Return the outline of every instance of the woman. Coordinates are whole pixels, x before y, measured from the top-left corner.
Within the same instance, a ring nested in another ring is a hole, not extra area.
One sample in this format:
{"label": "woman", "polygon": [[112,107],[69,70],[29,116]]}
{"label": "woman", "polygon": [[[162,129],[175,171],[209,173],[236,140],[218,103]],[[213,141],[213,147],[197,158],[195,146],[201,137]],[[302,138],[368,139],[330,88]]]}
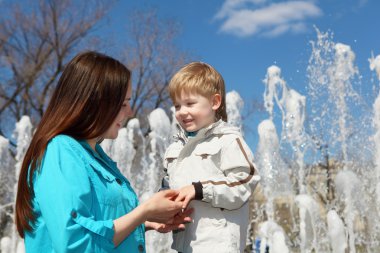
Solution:
{"label": "woman", "polygon": [[104,152],[98,143],[103,139],[115,139],[120,128],[131,113],[130,102],[131,96],[131,76],[129,70],[119,62],[105,55],[94,52],[85,52],[74,57],[65,68],[27,151],[20,171],[16,204],[16,223],[19,234],[25,239],[26,252],[145,252],[144,230],[151,229],[163,232],[184,228],[183,222],[190,222],[189,212],[181,213],[183,203],[171,201],[177,196],[178,192],[172,190],[160,192],[139,206],[137,198],[127,179],[121,174],[116,165]]}

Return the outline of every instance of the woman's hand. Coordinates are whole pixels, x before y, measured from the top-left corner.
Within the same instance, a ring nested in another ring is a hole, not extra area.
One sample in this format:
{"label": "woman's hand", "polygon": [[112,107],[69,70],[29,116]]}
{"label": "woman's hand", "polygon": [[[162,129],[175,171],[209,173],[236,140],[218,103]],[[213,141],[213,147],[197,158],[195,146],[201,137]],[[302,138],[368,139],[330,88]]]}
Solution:
{"label": "woman's hand", "polygon": [[[172,190],[164,190],[166,191],[161,191],[153,195],[152,197],[129,213],[115,220],[114,221],[114,228],[115,232],[113,240],[115,246],[117,246],[139,225],[148,221],[147,227],[152,229],[155,228],[164,232],[166,231],[170,231],[177,228],[184,228],[183,222],[185,222],[189,218],[186,211],[181,215],[183,202],[175,202],[174,200],[178,194],[178,191]],[[155,224],[152,222],[168,224],[164,226]]]}
{"label": "woman's hand", "polygon": [[146,212],[146,220],[153,222],[169,224],[173,224],[175,215],[181,212],[183,205],[182,201],[177,202],[173,200],[178,196],[178,191],[172,190],[165,190],[154,194],[152,197],[142,204],[143,207]]}
{"label": "woman's hand", "polygon": [[161,233],[166,233],[170,232],[174,230],[184,230],[185,228],[185,223],[190,223],[192,220],[190,216],[190,215],[193,211],[193,209],[187,209],[186,211],[178,213],[174,218],[172,224],[168,224],[153,222],[147,221],[145,222],[146,230],[154,230]]}
{"label": "woman's hand", "polygon": [[183,202],[182,207],[182,209],[186,209],[190,201],[194,199],[195,197],[195,190],[194,185],[190,185],[182,187],[178,190],[179,192],[175,199],[176,202],[181,201],[179,202]]}

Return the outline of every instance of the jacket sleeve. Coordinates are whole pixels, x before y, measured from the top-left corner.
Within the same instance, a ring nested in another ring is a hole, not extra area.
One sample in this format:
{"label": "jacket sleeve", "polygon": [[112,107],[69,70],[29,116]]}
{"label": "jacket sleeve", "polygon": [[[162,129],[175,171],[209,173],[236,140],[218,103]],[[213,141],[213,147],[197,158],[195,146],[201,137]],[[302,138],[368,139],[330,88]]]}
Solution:
{"label": "jacket sleeve", "polygon": [[92,201],[94,197],[90,182],[89,176],[86,168],[87,164],[70,144],[62,138],[55,138],[49,144],[47,148],[39,171],[35,178],[34,188],[35,192],[35,201],[43,221],[46,226],[56,252],[95,252],[97,248],[110,249],[114,247],[112,239],[114,235],[113,220],[95,220],[91,211]]}
{"label": "jacket sleeve", "polygon": [[224,208],[229,210],[238,209],[248,200],[260,179],[260,177],[253,162],[253,156],[249,148],[241,138],[237,137],[228,144],[224,146],[221,151],[221,159],[220,168],[223,172],[224,178],[219,177],[201,181],[203,190],[203,201],[211,203],[215,207]]}

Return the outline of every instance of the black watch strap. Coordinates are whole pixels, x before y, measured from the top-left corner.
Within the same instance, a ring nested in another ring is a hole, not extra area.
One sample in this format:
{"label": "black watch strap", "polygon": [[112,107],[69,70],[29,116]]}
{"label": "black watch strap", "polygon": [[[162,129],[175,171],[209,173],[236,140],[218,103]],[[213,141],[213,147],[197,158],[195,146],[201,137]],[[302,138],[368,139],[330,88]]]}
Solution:
{"label": "black watch strap", "polygon": [[202,200],[203,198],[203,187],[201,182],[193,182],[192,185],[194,186],[195,190],[195,200]]}

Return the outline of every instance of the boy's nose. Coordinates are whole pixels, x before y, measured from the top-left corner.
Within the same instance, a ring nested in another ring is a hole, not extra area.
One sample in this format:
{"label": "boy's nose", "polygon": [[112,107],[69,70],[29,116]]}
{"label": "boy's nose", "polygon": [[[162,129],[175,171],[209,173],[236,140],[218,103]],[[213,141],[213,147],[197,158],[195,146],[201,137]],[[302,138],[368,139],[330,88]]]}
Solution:
{"label": "boy's nose", "polygon": [[186,115],[188,112],[189,111],[185,108],[181,107],[181,109],[177,112],[181,115]]}

